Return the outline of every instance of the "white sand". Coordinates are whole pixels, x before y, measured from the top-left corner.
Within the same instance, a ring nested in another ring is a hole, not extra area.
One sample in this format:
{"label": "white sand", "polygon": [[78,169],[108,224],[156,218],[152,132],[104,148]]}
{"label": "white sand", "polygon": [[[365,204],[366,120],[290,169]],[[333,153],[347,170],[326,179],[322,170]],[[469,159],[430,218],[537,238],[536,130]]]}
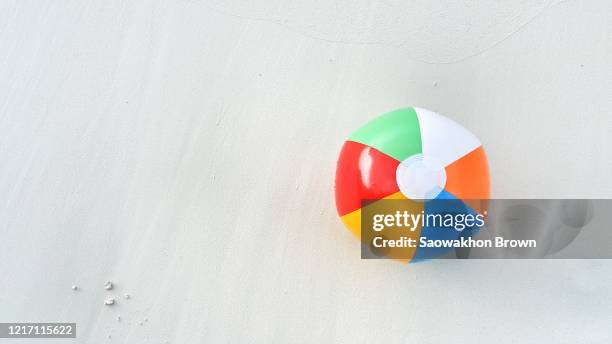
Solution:
{"label": "white sand", "polygon": [[[438,261],[406,267],[387,261],[361,261],[357,241],[345,230],[336,215],[333,196],[334,161],[347,134],[379,113],[412,104],[447,114],[473,131],[484,143],[490,158],[494,196],[501,197],[611,197],[612,67],[612,3],[608,1],[525,2],[367,1],[293,2],[277,1],[181,1],[163,2],[77,1],[61,3],[0,1],[0,320],[5,321],[77,321],[79,339],[56,342],[118,343],[326,342],[510,343],[611,342],[612,263],[604,261]],[[118,283],[112,291],[102,288],[108,278]],[[107,308],[102,301],[115,296],[117,304]],[[131,300],[120,298],[129,291]]]}

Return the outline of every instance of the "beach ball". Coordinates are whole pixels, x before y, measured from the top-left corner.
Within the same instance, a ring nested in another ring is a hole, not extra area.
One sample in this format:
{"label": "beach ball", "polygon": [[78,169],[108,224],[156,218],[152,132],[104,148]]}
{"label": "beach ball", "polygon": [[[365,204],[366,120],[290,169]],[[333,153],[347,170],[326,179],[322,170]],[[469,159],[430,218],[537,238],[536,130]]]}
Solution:
{"label": "beach ball", "polygon": [[[366,200],[373,202],[390,199],[407,199],[422,202],[423,212],[437,211],[440,205],[430,200],[455,200],[474,212],[481,213],[483,209],[483,200],[489,199],[489,176],[486,154],[479,139],[465,128],[451,119],[431,111],[419,108],[403,108],[385,114],[369,122],[351,134],[342,147],[337,164],[335,180],[335,195],[337,211],[344,224],[357,238],[361,239],[361,216],[362,202]],[[417,229],[415,235],[436,238],[444,237],[455,238],[466,233],[448,231],[444,232],[423,226]],[[435,257],[440,254],[439,250],[416,247],[409,260],[416,261]]]}

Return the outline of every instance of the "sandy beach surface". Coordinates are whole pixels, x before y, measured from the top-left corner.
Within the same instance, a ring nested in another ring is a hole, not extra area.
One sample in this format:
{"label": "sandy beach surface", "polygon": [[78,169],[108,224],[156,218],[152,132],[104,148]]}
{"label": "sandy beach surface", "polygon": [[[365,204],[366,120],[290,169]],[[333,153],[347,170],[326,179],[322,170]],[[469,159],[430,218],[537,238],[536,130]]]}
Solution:
{"label": "sandy beach surface", "polygon": [[[333,184],[336,159],[343,141],[353,130],[379,114],[408,105],[435,110],[463,124],[480,138],[489,156],[493,198],[612,198],[612,67],[612,4],[608,1],[351,1],[84,1],[0,1],[0,322],[77,322],[77,339],[45,340],[49,343],[483,343],[609,343],[612,339],[612,262],[599,260],[435,261],[407,266],[388,261],[361,261],[358,242],[345,230],[335,211]],[[2,343],[35,343],[35,339],[0,339]]]}

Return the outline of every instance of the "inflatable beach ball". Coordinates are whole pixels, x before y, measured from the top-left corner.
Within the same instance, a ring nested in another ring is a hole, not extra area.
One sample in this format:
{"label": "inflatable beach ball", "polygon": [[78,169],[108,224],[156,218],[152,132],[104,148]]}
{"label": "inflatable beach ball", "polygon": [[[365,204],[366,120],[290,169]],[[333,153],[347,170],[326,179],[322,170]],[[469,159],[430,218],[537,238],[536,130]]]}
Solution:
{"label": "inflatable beach ball", "polygon": [[[389,199],[407,199],[422,202],[424,212],[428,212],[427,205],[429,200],[447,199],[460,201],[475,212],[482,212],[482,200],[489,199],[489,181],[488,166],[485,152],[479,140],[469,131],[457,123],[437,113],[419,108],[404,108],[381,115],[351,134],[343,146],[337,164],[335,184],[335,192],[337,211],[345,225],[357,238],[361,238],[361,209],[363,201],[373,202]],[[434,257],[438,252],[417,246],[411,260],[424,259]],[[416,235],[434,237],[442,234],[427,228],[419,228]],[[451,235],[460,236],[460,232]]]}

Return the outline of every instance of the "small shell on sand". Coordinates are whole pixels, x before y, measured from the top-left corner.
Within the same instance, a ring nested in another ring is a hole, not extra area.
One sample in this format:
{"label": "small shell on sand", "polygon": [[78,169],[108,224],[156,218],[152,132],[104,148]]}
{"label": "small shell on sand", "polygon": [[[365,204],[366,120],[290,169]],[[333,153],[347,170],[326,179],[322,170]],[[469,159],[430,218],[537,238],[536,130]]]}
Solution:
{"label": "small shell on sand", "polygon": [[78,286],[76,285],[72,285],[71,289],[75,291],[78,290]]}
{"label": "small shell on sand", "polygon": [[108,290],[112,290],[114,286],[112,282],[110,281],[106,281],[104,285],[104,289]]}
{"label": "small shell on sand", "polygon": [[105,298],[104,304],[108,306],[116,304],[115,303],[115,299],[111,297],[110,297],[106,299]]}

